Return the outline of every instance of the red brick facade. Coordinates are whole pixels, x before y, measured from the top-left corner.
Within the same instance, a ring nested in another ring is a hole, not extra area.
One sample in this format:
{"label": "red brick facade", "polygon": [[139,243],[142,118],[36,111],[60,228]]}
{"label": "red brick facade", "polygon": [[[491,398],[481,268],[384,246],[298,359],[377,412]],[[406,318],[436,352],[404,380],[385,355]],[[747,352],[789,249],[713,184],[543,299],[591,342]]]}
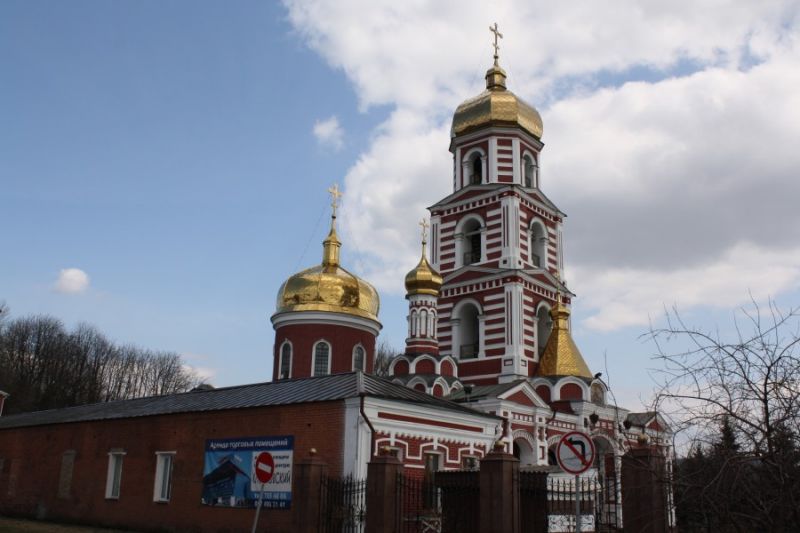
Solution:
{"label": "red brick facade", "polygon": [[[175,529],[200,531],[249,530],[254,516],[254,509],[218,508],[201,505],[205,441],[209,439],[278,435],[293,435],[295,439],[295,461],[306,455],[311,447],[318,449],[318,456],[329,465],[331,474],[337,475],[342,472],[344,436],[344,401],[156,416],[0,430],[0,458],[3,464],[0,474],[0,514],[36,516],[47,519],[122,527],[138,530]],[[153,502],[157,451],[175,451],[172,496],[168,503]],[[104,498],[109,454],[112,449],[124,450],[120,495],[118,500]],[[290,531],[290,511],[264,509],[261,524],[270,524],[269,531]],[[59,484],[63,453],[74,450],[75,456],[68,498],[59,498]]]}

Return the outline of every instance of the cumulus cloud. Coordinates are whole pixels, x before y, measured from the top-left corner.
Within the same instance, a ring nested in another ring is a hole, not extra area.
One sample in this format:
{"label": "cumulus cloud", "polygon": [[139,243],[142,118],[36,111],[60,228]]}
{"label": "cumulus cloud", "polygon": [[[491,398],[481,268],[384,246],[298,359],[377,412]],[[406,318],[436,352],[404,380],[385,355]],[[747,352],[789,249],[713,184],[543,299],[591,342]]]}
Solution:
{"label": "cumulus cloud", "polygon": [[542,188],[568,215],[564,235],[569,282],[591,312],[585,326],[608,331],[645,320],[665,302],[687,307],[713,301],[721,305],[738,305],[754,294],[774,294],[796,286],[800,280],[796,242],[800,242],[800,213],[793,204],[800,194],[796,171],[800,166],[800,152],[792,144],[800,134],[800,45],[797,41],[798,5],[794,2],[643,3],[632,0],[609,5],[592,2],[567,5],[523,0],[488,3],[438,2],[428,4],[351,1],[332,2],[286,0],[290,20],[311,47],[354,83],[362,107],[390,104],[392,111],[345,177],[348,200],[342,211],[342,228],[360,248],[360,271],[383,290],[402,292],[402,273],[413,265],[418,251],[415,223],[426,207],[451,191],[452,158],[447,150],[450,118],[457,103],[482,91],[483,73],[492,60],[487,25],[497,20],[506,38],[501,43],[501,62],[509,74],[509,88],[541,109],[544,121]]}
{"label": "cumulus cloud", "polygon": [[89,276],[83,270],[76,268],[67,268],[61,270],[55,283],[53,289],[57,292],[65,294],[76,294],[84,292],[88,289],[90,282]]}
{"label": "cumulus cloud", "polygon": [[332,116],[327,119],[316,121],[313,128],[313,133],[320,145],[330,147],[338,151],[343,147],[343,142],[344,132],[340,125],[337,116]]}

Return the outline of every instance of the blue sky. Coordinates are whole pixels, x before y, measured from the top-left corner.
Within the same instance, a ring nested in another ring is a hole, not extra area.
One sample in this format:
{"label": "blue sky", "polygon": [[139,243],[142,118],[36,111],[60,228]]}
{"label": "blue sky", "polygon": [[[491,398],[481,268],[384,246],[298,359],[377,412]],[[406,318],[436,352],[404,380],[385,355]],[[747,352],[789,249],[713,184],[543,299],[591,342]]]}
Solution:
{"label": "blue sky", "polygon": [[[344,265],[377,285],[382,295],[383,338],[401,348],[406,324],[401,276],[416,263],[418,220],[450,187],[447,133],[452,108],[479,91],[492,54],[487,26],[496,19],[505,35],[500,51],[511,89],[541,109],[544,125],[543,189],[568,215],[565,238],[570,286],[576,292],[574,326],[576,339],[593,370],[601,371],[605,352],[612,381],[627,401],[647,395],[651,347],[638,339],[665,306],[677,305],[702,325],[726,324],[736,306],[773,296],[783,305],[800,304],[800,215],[796,214],[799,119],[796,91],[798,77],[797,4],[733,2],[697,10],[680,4],[659,10],[623,2],[611,13],[589,4],[566,8],[521,2],[431,3],[396,7],[378,2],[236,2],[5,1],[0,7],[0,262],[0,295],[15,316],[48,312],[70,325],[86,320],[119,342],[177,351],[219,385],[267,380],[271,374],[272,314],[277,288],[289,274],[318,262],[328,214],[327,186],[338,181],[346,192],[341,216]],[[68,278],[55,285],[64,269],[80,269],[89,279]]]}

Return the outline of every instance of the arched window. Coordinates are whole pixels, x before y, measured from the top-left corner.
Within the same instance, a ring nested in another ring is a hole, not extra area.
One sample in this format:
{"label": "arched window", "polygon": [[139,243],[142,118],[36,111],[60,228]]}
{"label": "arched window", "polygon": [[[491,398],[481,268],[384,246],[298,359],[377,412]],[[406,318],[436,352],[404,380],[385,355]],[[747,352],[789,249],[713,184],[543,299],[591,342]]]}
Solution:
{"label": "arched window", "polygon": [[522,160],[524,181],[523,182],[525,187],[532,188],[538,187],[538,166],[534,157],[529,154],[524,155]]}
{"label": "arched window", "polygon": [[420,313],[420,322],[421,326],[420,337],[428,337],[428,312],[423,309]]}
{"label": "arched window", "polygon": [[533,186],[533,164],[532,159],[529,155],[525,155],[522,160],[523,166],[522,171],[523,169],[524,180],[523,182],[525,187],[532,188]]}
{"label": "arched window", "polygon": [[313,354],[313,376],[324,376],[330,374],[330,345],[324,341],[319,341],[314,345]]}
{"label": "arched window", "polygon": [[357,345],[354,349],[353,356],[353,370],[365,371],[365,349],[361,345]]}
{"label": "arched window", "polygon": [[547,242],[546,231],[543,225],[538,221],[534,221],[531,226],[529,233],[530,237],[529,248],[530,263],[535,267],[540,268],[545,268],[546,266]]}
{"label": "arched window", "polygon": [[482,173],[482,159],[479,153],[477,152],[471,156],[470,163],[470,176],[469,183],[470,185],[482,183],[483,178]]}
{"label": "arched window", "polygon": [[537,312],[537,330],[538,352],[540,356],[541,356],[549,338],[552,328],[552,321],[549,312],[549,310],[546,306],[542,305]]}
{"label": "arched window", "polygon": [[281,346],[279,368],[279,374],[278,379],[287,379],[291,377],[291,369],[292,347],[290,343],[287,341]]}
{"label": "arched window", "polygon": [[482,251],[482,231],[481,222],[474,218],[467,221],[463,227],[463,266],[480,262]]}
{"label": "arched window", "polygon": [[458,338],[460,359],[470,359],[475,358],[479,355],[480,345],[480,323],[479,319],[480,311],[477,306],[471,303],[466,303],[458,310],[459,328]]}

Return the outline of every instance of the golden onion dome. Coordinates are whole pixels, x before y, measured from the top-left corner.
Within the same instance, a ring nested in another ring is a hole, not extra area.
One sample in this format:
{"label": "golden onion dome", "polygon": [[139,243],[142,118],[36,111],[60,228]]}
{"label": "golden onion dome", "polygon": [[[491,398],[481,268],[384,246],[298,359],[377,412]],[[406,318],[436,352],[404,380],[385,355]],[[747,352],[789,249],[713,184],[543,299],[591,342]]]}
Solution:
{"label": "golden onion dome", "polygon": [[537,376],[577,376],[591,379],[593,376],[570,334],[568,322],[570,312],[568,308],[561,303],[559,294],[555,305],[550,313],[553,320],[553,328],[547,342],[537,370]]}
{"label": "golden onion dome", "polygon": [[543,125],[541,117],[538,111],[506,88],[506,73],[497,63],[495,57],[495,64],[486,72],[486,90],[477,96],[466,101],[459,105],[454,114],[451,131],[451,137],[455,137],[489,125],[520,127],[538,139],[542,138],[543,130]]}
{"label": "golden onion dome", "polygon": [[429,263],[426,258],[426,243],[423,239],[421,258],[417,266],[408,273],[405,278],[405,285],[408,296],[419,294],[438,296],[443,280],[441,276]]}
{"label": "golden onion dome", "polygon": [[373,286],[341,267],[339,263],[339,252],[341,245],[335,230],[335,216],[333,214],[330,233],[323,243],[323,259],[322,264],[302,271],[288,278],[281,286],[277,294],[276,314],[300,311],[316,311],[342,313],[378,321],[379,305],[379,295]]}

